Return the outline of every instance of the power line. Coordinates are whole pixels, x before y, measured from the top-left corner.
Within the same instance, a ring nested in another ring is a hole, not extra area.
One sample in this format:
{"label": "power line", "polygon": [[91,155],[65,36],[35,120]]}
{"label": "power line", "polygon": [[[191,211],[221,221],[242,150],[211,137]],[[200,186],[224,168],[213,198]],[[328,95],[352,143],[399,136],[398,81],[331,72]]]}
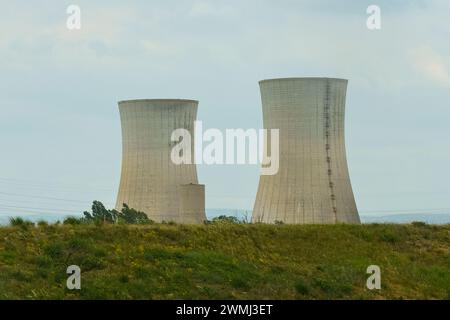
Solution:
{"label": "power line", "polygon": [[44,208],[34,207],[18,206],[0,205],[0,208],[5,209],[12,209],[31,210],[37,210],[54,211],[61,212],[61,213],[65,212],[80,213],[80,211],[71,210],[54,208]]}
{"label": "power line", "polygon": [[[45,184],[49,183],[49,181],[38,180],[34,180],[22,179],[12,178],[0,177],[0,180],[15,182],[20,183],[28,183],[41,184]],[[52,184],[56,185],[75,186],[84,186],[87,184],[83,183],[72,183],[50,182]],[[109,189],[110,188],[104,185],[102,186],[96,186],[98,187],[105,188]]]}
{"label": "power line", "polygon": [[82,204],[86,204],[86,202],[90,202],[93,200],[79,200],[60,198],[43,196],[31,195],[22,194],[12,193],[1,192],[0,190],[0,195],[4,195],[18,197],[29,198],[33,198],[50,200],[67,202],[78,203]]}
{"label": "power line", "polygon": [[[70,189],[58,187],[56,183],[52,186],[41,184],[44,183],[31,180],[25,180],[0,177],[0,183],[11,185],[11,184],[15,184],[21,187],[45,190],[46,188],[52,190],[56,189],[61,192],[69,192]],[[74,203],[85,204],[92,201],[91,200],[69,199],[70,198],[41,196],[33,194],[29,194],[13,193],[0,191],[0,195],[25,198],[43,199],[48,200],[70,203]],[[421,209],[410,209],[388,210],[363,210],[358,212],[363,214],[378,213],[406,213],[410,214],[417,213],[424,213],[432,211],[449,211],[450,208],[425,208]],[[0,205],[0,206],[12,210],[42,210],[72,212],[80,212],[69,209],[44,208],[36,207],[31,207],[11,205]],[[210,194],[209,196],[216,198],[227,198],[231,197],[236,198],[251,198],[240,195],[224,195]],[[87,184],[78,184],[78,186],[82,186],[83,190],[75,189],[79,192],[93,193],[91,192],[93,191],[85,190],[90,188]],[[59,185],[71,186],[75,186],[75,184],[61,184]],[[111,191],[114,189],[108,189],[98,189],[96,190]],[[111,203],[104,203],[108,206],[115,206]],[[405,192],[402,194],[406,194],[409,192]],[[27,200],[19,200],[23,202]],[[6,201],[13,202],[13,201],[6,200]],[[90,189],[94,191],[94,188]]]}
{"label": "power line", "polygon": [[420,213],[421,211],[424,213],[431,211],[446,211],[450,210],[450,208],[424,208],[422,209],[412,209],[392,210],[368,210],[358,211],[361,213],[408,213],[415,212]]}
{"label": "power line", "polygon": [[[23,187],[32,188],[37,188],[51,190],[57,189],[61,191],[67,190],[70,191],[75,191],[73,190],[80,191],[88,192],[95,191],[114,191],[116,188],[110,188],[94,186],[89,186],[89,183],[83,184],[67,184],[43,182],[37,182],[30,180],[24,180],[4,178],[0,178],[0,184],[5,184],[9,186],[12,185]],[[81,186],[84,189],[80,189]]]}
{"label": "power line", "polygon": [[2,217],[6,217],[21,216],[27,217],[29,216],[46,218],[47,217],[56,217],[75,216],[82,216],[81,212],[77,213],[61,212],[52,212],[34,211],[30,211],[30,209],[29,209],[25,212],[15,209],[8,209],[8,211],[0,211],[0,221]]}

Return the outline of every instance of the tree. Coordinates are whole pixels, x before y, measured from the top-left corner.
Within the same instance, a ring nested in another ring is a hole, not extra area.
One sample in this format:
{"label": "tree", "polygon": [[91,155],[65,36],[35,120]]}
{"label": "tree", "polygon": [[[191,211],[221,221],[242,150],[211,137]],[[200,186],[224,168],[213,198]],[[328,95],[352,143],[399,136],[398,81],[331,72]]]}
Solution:
{"label": "tree", "polygon": [[116,222],[122,222],[128,224],[149,224],[153,223],[153,221],[149,219],[145,213],[134,209],[129,207],[128,205],[124,203],[121,211],[120,212],[116,211],[117,213],[118,221]]}
{"label": "tree", "polygon": [[145,213],[134,209],[129,207],[128,205],[124,203],[121,211],[116,210],[114,209],[110,210],[106,209],[104,205],[99,201],[94,201],[92,207],[92,213],[85,211],[83,221],[89,223],[106,223],[115,224],[119,223],[130,224],[150,224],[154,222],[149,219]]}
{"label": "tree", "polygon": [[92,210],[92,214],[86,211],[84,213],[85,218],[84,219],[88,221],[107,223],[115,223],[115,218],[111,211],[107,210],[104,206],[100,201],[93,201]]}

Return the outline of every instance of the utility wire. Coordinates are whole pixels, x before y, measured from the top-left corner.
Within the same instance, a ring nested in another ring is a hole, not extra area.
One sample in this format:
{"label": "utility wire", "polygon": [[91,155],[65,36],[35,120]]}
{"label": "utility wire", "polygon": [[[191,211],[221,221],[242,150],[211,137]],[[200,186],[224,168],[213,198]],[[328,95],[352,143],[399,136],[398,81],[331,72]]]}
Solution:
{"label": "utility wire", "polygon": [[[40,199],[56,201],[71,203],[70,205],[83,204],[90,203],[94,200],[79,200],[60,198],[51,197],[34,195],[23,194],[0,192],[0,195],[2,195],[14,197],[19,197],[27,199],[28,198]],[[112,203],[108,202],[102,202],[107,205],[112,205]],[[4,200],[8,201],[8,198]],[[0,199],[1,202],[4,199]],[[27,201],[25,200],[19,200],[22,201]]]}
{"label": "utility wire", "polygon": [[77,200],[61,198],[50,197],[33,195],[21,194],[14,193],[10,193],[2,192],[0,190],[0,195],[4,195],[18,197],[34,198],[51,200],[68,202],[81,203],[86,203],[86,201],[90,201],[91,200],[85,200],[85,201],[81,200]]}
{"label": "utility wire", "polygon": [[363,213],[409,213],[413,212],[422,213],[426,213],[432,211],[449,211],[450,209],[450,208],[425,208],[421,209],[412,209],[392,210],[362,210],[358,212]]}
{"label": "utility wire", "polygon": [[1,205],[0,204],[0,208],[5,209],[14,209],[33,210],[47,210],[52,211],[71,212],[75,212],[79,213],[79,211],[65,209],[53,208],[45,208],[33,207],[19,206]]}
{"label": "utility wire", "polygon": [[89,184],[71,185],[67,185],[55,183],[36,183],[32,181],[28,182],[24,180],[11,180],[3,178],[0,178],[0,184],[11,186],[23,187],[35,189],[52,190],[56,189],[63,192],[68,191],[81,191],[87,193],[91,193],[95,191],[104,191],[102,192],[108,191],[110,192],[116,190],[115,188],[104,188],[96,186],[90,186]]}

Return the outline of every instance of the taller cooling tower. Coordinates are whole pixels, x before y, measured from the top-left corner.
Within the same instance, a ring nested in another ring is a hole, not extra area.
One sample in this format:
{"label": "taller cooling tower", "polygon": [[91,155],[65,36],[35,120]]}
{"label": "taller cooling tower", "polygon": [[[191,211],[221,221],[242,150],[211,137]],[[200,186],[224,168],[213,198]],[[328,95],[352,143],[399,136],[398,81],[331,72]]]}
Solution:
{"label": "taller cooling tower", "polygon": [[273,223],[277,221],[292,224],[360,223],[348,172],[346,157],[344,133],[344,120],[347,80],[327,78],[286,78],[260,81],[264,129],[279,129],[279,172],[274,175],[261,175],[252,218],[253,222]]}
{"label": "taller cooling tower", "polygon": [[124,202],[130,207],[146,213],[149,218],[157,222],[166,221],[173,221],[179,223],[203,222],[206,218],[203,206],[199,205],[203,210],[196,210],[197,217],[192,217],[193,212],[184,213],[180,207],[181,201],[180,186],[198,183],[196,168],[195,164],[176,164],[172,162],[171,157],[172,148],[177,142],[171,142],[172,132],[176,129],[185,129],[190,132],[192,140],[191,154],[194,155],[194,123],[197,113],[198,101],[191,100],[165,99],[152,100],[132,100],[119,102],[123,141],[122,172],[117,200],[116,209],[120,210]]}

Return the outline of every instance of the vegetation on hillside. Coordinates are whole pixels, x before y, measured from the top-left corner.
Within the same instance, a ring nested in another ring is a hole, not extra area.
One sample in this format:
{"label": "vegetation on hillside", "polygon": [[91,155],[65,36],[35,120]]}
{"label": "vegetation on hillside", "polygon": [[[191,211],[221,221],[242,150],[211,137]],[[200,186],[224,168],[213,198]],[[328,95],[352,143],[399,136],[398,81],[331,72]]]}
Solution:
{"label": "vegetation on hillside", "polygon": [[[98,225],[105,224],[120,224],[143,225],[156,223],[153,220],[149,219],[145,213],[131,208],[126,204],[124,203],[121,211],[114,209],[106,209],[102,202],[98,201],[93,201],[91,209],[92,212],[84,211],[84,217],[79,217],[69,216],[63,220],[63,224],[67,224],[71,225],[92,224]],[[204,221],[205,224],[214,223],[232,223],[237,224],[244,223],[248,223],[248,218],[245,216],[243,220],[233,216],[220,215],[222,216],[215,217],[211,220]],[[10,225],[15,226],[26,227],[36,225],[32,221],[26,220],[21,217],[14,217],[10,219]],[[41,220],[35,223],[40,226],[47,225],[49,224],[45,221]],[[172,221],[163,221],[162,224],[176,224]],[[58,221],[54,224],[58,225],[62,222]]]}
{"label": "vegetation on hillside", "polygon": [[[34,225],[16,221],[14,225],[0,228],[0,299],[270,299],[450,299],[450,225],[436,226],[419,223],[407,225],[272,225],[233,223],[223,218],[215,222],[196,226],[165,224],[131,225],[103,223],[97,224],[66,224],[50,225],[44,222]],[[381,269],[382,290],[367,290],[366,285],[368,265],[378,265]],[[67,267],[74,264],[81,267],[81,290],[66,289]]]}
{"label": "vegetation on hillside", "polygon": [[123,204],[122,210],[118,211],[114,209],[110,210],[106,209],[104,205],[99,201],[94,201],[92,205],[92,213],[85,211],[84,214],[84,218],[78,219],[72,217],[71,220],[72,224],[83,223],[93,223],[97,224],[101,223],[122,224],[150,224],[154,222],[149,219],[145,213],[134,209],[129,207],[127,204]]}

